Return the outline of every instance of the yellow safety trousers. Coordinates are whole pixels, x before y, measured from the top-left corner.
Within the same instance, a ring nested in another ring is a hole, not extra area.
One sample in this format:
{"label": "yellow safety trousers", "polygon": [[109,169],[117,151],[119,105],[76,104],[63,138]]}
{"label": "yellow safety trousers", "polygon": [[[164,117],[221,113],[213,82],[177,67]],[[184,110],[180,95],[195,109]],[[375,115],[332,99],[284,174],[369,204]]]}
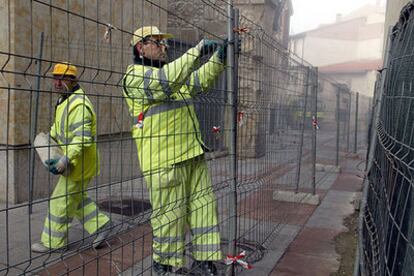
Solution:
{"label": "yellow safety trousers", "polygon": [[86,179],[83,181],[73,181],[71,178],[60,176],[59,180],[53,192],[49,205],[49,210],[45,220],[43,231],[41,237],[41,241],[44,246],[51,248],[61,248],[67,244],[67,236],[69,228],[73,218],[77,218],[83,225],[85,229],[89,234],[93,234],[95,232],[109,221],[109,218],[104,214],[99,211],[96,205],[88,195],[86,189],[91,179]]}
{"label": "yellow safety trousers", "polygon": [[192,245],[190,249],[193,256],[196,260],[218,260],[222,259],[222,254],[220,248],[220,233],[219,231],[215,197],[212,188],[211,180],[204,156],[200,156],[174,165],[169,168],[154,171],[145,177],[150,196],[153,212],[151,218],[151,222],[153,230],[153,260],[159,263],[178,267],[184,265],[185,261],[184,255],[185,247],[185,232],[188,227],[192,235]]}

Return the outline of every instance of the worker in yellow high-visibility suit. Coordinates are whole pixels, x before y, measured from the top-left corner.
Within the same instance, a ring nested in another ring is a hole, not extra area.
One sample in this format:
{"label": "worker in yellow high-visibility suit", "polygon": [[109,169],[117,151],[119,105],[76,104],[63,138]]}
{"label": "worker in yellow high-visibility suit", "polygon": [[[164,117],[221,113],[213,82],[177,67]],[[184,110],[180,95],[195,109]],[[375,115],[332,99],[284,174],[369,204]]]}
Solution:
{"label": "worker in yellow high-visibility suit", "polygon": [[55,119],[50,131],[50,139],[54,139],[61,148],[64,155],[59,160],[46,160],[50,172],[61,175],[50,199],[48,211],[41,236],[41,242],[32,244],[32,251],[40,253],[58,249],[64,249],[67,243],[67,236],[70,224],[75,217],[83,224],[86,231],[91,234],[98,233],[92,245],[96,248],[100,246],[110,232],[110,219],[104,214],[99,211],[96,205],[89,197],[86,190],[91,179],[99,173],[99,157],[95,140],[96,132],[96,116],[92,104],[81,88],[77,81],[77,67],[67,63],[57,63],[53,69],[54,83],[54,90],[60,94],[55,110]]}
{"label": "worker in yellow high-visibility suit", "polygon": [[[224,68],[225,46],[216,42],[204,39],[195,47],[190,49],[173,62],[167,63],[166,38],[170,38],[171,34],[161,33],[156,26],[147,26],[136,30],[131,41],[135,58],[133,64],[129,65],[123,80],[123,91],[133,122],[132,135],[136,142],[141,169],[144,174],[153,210],[151,221],[153,232],[153,270],[160,275],[165,275],[172,271],[174,267],[184,266],[185,231],[188,227],[192,235],[192,255],[195,260],[192,266],[198,275],[216,275],[217,270],[213,262],[222,258],[220,247],[220,237],[215,199],[204,153],[199,124],[194,107],[193,96],[212,87],[215,81]],[[210,59],[197,70],[195,70],[201,57],[213,53]]]}

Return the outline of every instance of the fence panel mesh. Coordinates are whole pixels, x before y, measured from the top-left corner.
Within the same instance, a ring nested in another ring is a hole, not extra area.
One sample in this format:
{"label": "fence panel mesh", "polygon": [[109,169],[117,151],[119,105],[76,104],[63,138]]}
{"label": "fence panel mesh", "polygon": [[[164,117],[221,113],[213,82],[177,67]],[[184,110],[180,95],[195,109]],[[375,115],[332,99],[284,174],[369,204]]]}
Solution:
{"label": "fence panel mesh", "polygon": [[310,96],[307,92],[312,80],[308,76],[311,69],[290,56],[279,44],[256,25],[243,16],[240,21],[243,27],[248,27],[251,31],[247,34],[242,36],[241,41],[242,45],[239,59],[238,96],[238,113],[241,117],[238,124],[237,156],[238,160],[238,184],[237,195],[239,199],[238,206],[238,228],[237,237],[241,251],[248,245],[257,247],[256,252],[262,254],[264,249],[275,237],[279,235],[284,226],[296,212],[294,206],[298,203],[289,203],[272,200],[281,192],[297,190],[299,182],[301,151],[310,156],[310,147],[303,147],[303,136],[310,137],[311,124],[305,116],[309,116],[306,112],[310,113]]}
{"label": "fence panel mesh", "polygon": [[[176,273],[199,275],[204,264],[199,261],[209,261],[222,273],[233,267],[223,264],[224,255],[246,251],[249,264],[262,259],[270,242],[279,236],[297,212],[297,203],[280,201],[280,195],[296,191],[315,193],[315,155],[318,163],[335,165],[335,151],[341,159],[351,144],[351,101],[349,89],[319,75],[315,68],[289,53],[277,40],[249,17],[249,11],[242,11],[235,25],[232,2],[200,0],[183,5],[178,1],[149,0],[59,1],[33,0],[2,0],[0,11],[2,41],[0,45],[0,104],[1,108],[0,153],[0,275],[94,275],[149,275],[155,271],[174,269]],[[226,40],[236,27],[247,28],[238,34],[240,41]],[[330,173],[324,170],[316,177],[318,182]],[[365,114],[358,118],[362,133]],[[50,134],[40,139],[39,132]]]}
{"label": "fence panel mesh", "polygon": [[379,110],[379,116],[374,119],[373,127],[376,132],[376,137],[371,141],[370,148],[374,149],[368,160],[368,172],[365,196],[366,202],[363,209],[361,224],[360,264],[361,272],[367,275],[410,275],[414,274],[412,261],[414,254],[412,233],[413,229],[412,204],[412,168],[413,152],[412,148],[413,138],[412,88],[413,76],[412,71],[413,23],[413,6],[411,2],[403,10],[399,21],[391,33],[387,51],[389,51],[388,62],[383,66],[387,69],[383,71],[377,88],[375,98],[377,99],[375,108]]}

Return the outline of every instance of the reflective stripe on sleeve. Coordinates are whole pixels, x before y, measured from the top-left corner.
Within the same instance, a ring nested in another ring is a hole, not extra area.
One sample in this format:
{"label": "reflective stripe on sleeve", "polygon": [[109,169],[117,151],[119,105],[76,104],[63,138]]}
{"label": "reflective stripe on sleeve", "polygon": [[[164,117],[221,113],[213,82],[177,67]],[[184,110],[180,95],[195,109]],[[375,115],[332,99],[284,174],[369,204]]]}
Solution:
{"label": "reflective stripe on sleeve", "polygon": [[88,119],[84,120],[83,122],[79,122],[71,124],[69,127],[69,131],[73,131],[82,126],[86,124],[88,124],[92,123],[92,121]]}
{"label": "reflective stripe on sleeve", "polygon": [[[193,102],[190,100],[186,100],[188,101],[172,101],[157,105],[158,106],[152,106],[143,116],[147,117],[159,114],[165,112],[184,107],[188,105],[188,107],[193,106]],[[135,115],[135,117],[133,117],[133,123],[134,125],[138,124],[138,119]]]}
{"label": "reflective stripe on sleeve", "polygon": [[149,87],[151,80],[152,72],[154,71],[151,69],[149,69],[145,72],[144,77],[144,89],[146,96],[147,94],[148,99],[153,99],[153,94],[150,88]]}
{"label": "reflective stripe on sleeve", "polygon": [[198,72],[197,70],[194,74],[194,84],[197,89],[201,89],[201,85]]}
{"label": "reflective stripe on sleeve", "polygon": [[73,132],[74,136],[79,136],[88,137],[92,137],[92,135],[91,131],[86,131],[81,130]]}
{"label": "reflective stripe on sleeve", "polygon": [[66,120],[68,112],[69,107],[72,103],[78,99],[85,100],[85,99],[84,95],[79,95],[75,94],[75,96],[70,99],[68,104],[66,105],[62,114],[61,121],[60,120],[61,125],[60,132],[57,136],[58,136],[58,139],[64,143],[67,143],[67,139],[68,140],[65,135],[65,128]]}
{"label": "reflective stripe on sleeve", "polygon": [[159,76],[159,81],[164,93],[165,93],[168,98],[172,93],[172,91],[169,85],[169,82],[166,76],[164,69],[160,69],[158,72]]}
{"label": "reflective stripe on sleeve", "polygon": [[201,90],[202,89],[199,77],[198,71],[197,71],[192,75],[193,77],[194,83],[192,87],[191,86],[191,78],[189,78],[186,82],[186,84],[190,90],[197,90],[199,92],[198,90]]}

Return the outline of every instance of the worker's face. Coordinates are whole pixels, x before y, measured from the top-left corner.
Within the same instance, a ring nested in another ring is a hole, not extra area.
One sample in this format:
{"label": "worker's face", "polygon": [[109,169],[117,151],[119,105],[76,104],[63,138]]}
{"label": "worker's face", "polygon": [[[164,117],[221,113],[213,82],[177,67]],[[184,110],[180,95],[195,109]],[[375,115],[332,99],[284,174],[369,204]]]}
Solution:
{"label": "worker's face", "polygon": [[64,94],[70,92],[75,85],[76,85],[76,81],[72,78],[68,76],[55,75],[53,81],[54,88],[56,92]]}
{"label": "worker's face", "polygon": [[145,39],[144,41],[137,44],[138,50],[141,54],[144,57],[148,59],[162,61],[166,61],[168,57],[167,50],[167,43],[165,39],[162,39],[162,37],[153,36]]}

